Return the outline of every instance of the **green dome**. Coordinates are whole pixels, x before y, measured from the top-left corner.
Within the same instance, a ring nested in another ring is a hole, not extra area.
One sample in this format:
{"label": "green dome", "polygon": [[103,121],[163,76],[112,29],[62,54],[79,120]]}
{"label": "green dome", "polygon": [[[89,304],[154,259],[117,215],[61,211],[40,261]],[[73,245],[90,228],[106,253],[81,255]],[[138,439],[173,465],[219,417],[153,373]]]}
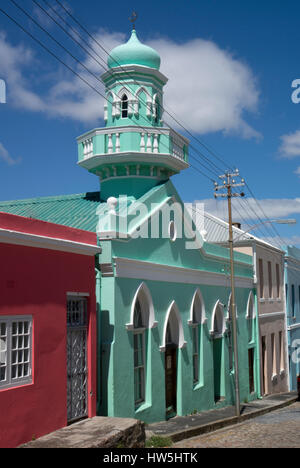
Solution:
{"label": "green dome", "polygon": [[159,70],[160,66],[160,57],[156,51],[150,47],[145,45],[141,43],[137,37],[135,29],[133,30],[130,38],[128,42],[119,46],[113,49],[108,58],[108,68],[115,68],[119,66],[128,65],[140,65]]}

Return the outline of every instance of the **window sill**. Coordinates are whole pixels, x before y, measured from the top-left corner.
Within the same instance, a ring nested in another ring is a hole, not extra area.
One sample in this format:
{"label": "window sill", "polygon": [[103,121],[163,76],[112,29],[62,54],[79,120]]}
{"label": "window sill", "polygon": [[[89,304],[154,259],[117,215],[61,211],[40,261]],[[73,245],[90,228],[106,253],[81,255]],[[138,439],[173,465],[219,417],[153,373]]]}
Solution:
{"label": "window sill", "polygon": [[28,387],[34,385],[33,381],[30,379],[31,380],[21,382],[19,383],[9,384],[4,386],[0,386],[0,393],[4,391],[21,389],[25,387]]}
{"label": "window sill", "polygon": [[152,405],[149,403],[145,402],[143,403],[135,409],[135,414],[138,414],[150,408],[151,408]]}
{"label": "window sill", "polygon": [[204,384],[200,382],[196,383],[195,383],[193,387],[193,391],[197,391],[204,388]]}

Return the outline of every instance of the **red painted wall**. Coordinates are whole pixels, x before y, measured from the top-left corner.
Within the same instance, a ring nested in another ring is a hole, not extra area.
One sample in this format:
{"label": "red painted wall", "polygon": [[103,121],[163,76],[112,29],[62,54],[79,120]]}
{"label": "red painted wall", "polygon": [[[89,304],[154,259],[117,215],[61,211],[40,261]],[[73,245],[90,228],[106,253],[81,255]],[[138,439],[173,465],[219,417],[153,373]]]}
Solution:
{"label": "red painted wall", "polygon": [[88,361],[89,377],[88,393],[89,417],[95,416],[96,412],[96,309],[94,257],[30,247],[0,243],[0,315],[33,315],[33,383],[19,387],[0,390],[0,447],[14,447],[63,427],[67,424],[67,413],[66,312],[66,292],[85,292],[90,294],[88,301],[89,319]]}

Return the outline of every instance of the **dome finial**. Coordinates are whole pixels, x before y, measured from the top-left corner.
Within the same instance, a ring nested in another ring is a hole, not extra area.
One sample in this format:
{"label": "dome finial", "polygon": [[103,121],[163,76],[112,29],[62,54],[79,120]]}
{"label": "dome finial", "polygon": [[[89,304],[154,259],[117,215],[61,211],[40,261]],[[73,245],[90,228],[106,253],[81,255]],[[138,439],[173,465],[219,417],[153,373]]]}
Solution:
{"label": "dome finial", "polygon": [[132,24],[132,30],[135,30],[135,23],[138,17],[138,15],[134,10],[130,18],[129,19],[129,20]]}

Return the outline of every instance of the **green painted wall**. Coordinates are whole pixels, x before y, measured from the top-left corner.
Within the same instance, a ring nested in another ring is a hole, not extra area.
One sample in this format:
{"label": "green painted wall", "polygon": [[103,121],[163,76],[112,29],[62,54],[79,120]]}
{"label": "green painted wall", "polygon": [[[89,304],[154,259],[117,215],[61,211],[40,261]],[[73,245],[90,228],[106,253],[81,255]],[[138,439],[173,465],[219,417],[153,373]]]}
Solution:
{"label": "green painted wall", "polygon": [[[177,415],[185,415],[215,408],[214,392],[214,382],[219,380],[221,398],[218,407],[234,404],[235,391],[234,386],[234,374],[230,368],[230,359],[229,322],[225,334],[218,342],[214,363],[214,350],[216,343],[211,336],[213,310],[218,300],[226,306],[225,311],[226,316],[230,294],[229,279],[228,286],[213,286],[149,280],[144,281],[149,289],[153,302],[157,327],[146,331],[146,356],[147,366],[145,403],[136,410],[134,406],[134,389],[133,332],[127,330],[126,324],[130,323],[130,314],[135,294],[144,279],[114,278],[102,278],[101,287],[102,295],[101,306],[109,323],[109,347],[102,356],[104,369],[109,369],[108,374],[100,377],[102,391],[106,396],[100,410],[101,414],[112,416],[135,417],[147,422],[165,420],[165,353],[160,350],[163,340],[163,334],[166,315],[171,303],[175,301],[179,309],[182,322],[186,347],[178,350],[177,387]],[[178,239],[174,242],[160,237],[156,239],[146,239],[140,238],[127,241],[109,241],[103,242],[102,262],[113,262],[113,257],[122,257],[150,262],[160,265],[165,265],[221,274],[225,279],[229,258],[228,249],[205,243],[203,250],[187,250],[185,246],[186,238]],[[246,318],[249,295],[253,288],[236,288],[236,301],[238,313],[237,326],[238,332],[240,392],[241,402],[253,400],[259,396],[259,369],[257,341],[258,326],[256,317],[251,321]],[[201,291],[205,306],[206,322],[200,326],[200,365],[199,369],[200,379],[196,386],[193,384],[192,341],[192,328],[188,323],[193,296],[198,286]],[[178,196],[170,181],[152,190],[139,199],[149,204],[154,201],[159,201],[171,195],[179,200]],[[252,280],[252,258],[242,254],[236,255],[235,275]],[[249,391],[249,375],[248,350],[253,346],[255,355],[254,378],[256,391],[251,395]]]}
{"label": "green painted wall", "polygon": [[[115,279],[115,301],[114,306],[110,305],[110,325],[113,339],[110,343],[110,351],[106,350],[104,358],[109,358],[109,362],[103,366],[111,369],[110,377],[107,381],[106,395],[110,403],[107,407],[107,414],[103,405],[100,414],[106,414],[110,416],[135,417],[147,422],[165,420],[165,383],[164,352],[159,351],[163,338],[163,330],[166,313],[172,301],[175,300],[181,315],[186,343],[186,348],[178,350],[178,363],[177,376],[178,386],[177,405],[178,415],[189,415],[195,411],[203,411],[216,407],[214,399],[214,377],[216,372],[220,376],[223,400],[217,406],[234,405],[234,374],[229,371],[229,339],[226,334],[219,342],[220,363],[221,367],[215,368],[213,363],[214,341],[210,336],[212,314],[217,298],[227,305],[230,293],[229,288],[200,286],[205,306],[207,322],[200,326],[201,330],[200,372],[202,376],[198,385],[194,386],[193,381],[192,350],[192,329],[187,323],[193,296],[198,285],[175,284],[152,281],[146,281],[152,297],[158,327],[147,331],[147,355],[146,402],[136,411],[134,407],[133,342],[133,332],[126,329],[125,324],[130,322],[130,312],[134,295],[142,281],[133,279],[120,279]],[[257,398],[257,392],[249,395],[248,345],[248,325],[246,317],[246,307],[250,290],[237,289],[238,329],[240,385],[240,392],[241,402]],[[111,290],[110,279],[103,279],[102,289]],[[256,375],[256,389],[259,388]]]}

